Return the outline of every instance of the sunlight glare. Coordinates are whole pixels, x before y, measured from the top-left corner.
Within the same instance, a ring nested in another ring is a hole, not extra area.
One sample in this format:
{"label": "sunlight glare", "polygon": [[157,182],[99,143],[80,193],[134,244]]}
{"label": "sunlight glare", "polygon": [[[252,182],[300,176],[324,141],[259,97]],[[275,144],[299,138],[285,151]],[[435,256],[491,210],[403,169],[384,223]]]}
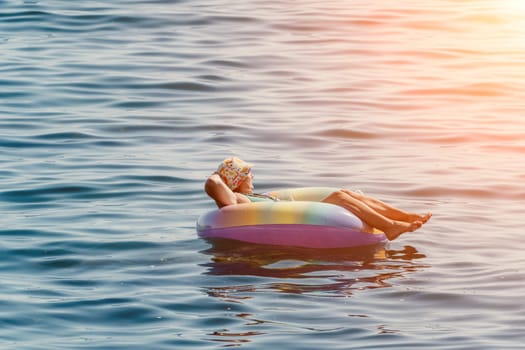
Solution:
{"label": "sunlight glare", "polygon": [[501,3],[502,7],[503,6],[510,11],[525,11],[525,1],[523,0],[503,0]]}

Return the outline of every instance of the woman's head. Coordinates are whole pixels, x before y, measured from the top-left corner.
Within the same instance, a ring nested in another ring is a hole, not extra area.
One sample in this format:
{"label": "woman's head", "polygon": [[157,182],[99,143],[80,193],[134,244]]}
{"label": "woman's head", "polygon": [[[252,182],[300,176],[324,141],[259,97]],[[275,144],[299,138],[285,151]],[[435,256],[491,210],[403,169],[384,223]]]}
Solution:
{"label": "woman's head", "polygon": [[219,166],[216,172],[221,178],[226,185],[233,191],[234,191],[240,188],[243,190],[240,192],[250,192],[253,188],[251,182],[252,176],[251,172],[252,164],[247,163],[240,159],[236,157],[231,157],[224,160]]}

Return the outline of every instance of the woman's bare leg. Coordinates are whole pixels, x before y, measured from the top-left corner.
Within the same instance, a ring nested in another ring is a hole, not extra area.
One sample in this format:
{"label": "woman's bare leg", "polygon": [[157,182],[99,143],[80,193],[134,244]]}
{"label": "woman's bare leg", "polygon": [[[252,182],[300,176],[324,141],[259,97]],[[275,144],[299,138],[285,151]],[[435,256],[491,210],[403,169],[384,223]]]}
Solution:
{"label": "woman's bare leg", "polygon": [[386,217],[394,220],[401,221],[409,222],[420,221],[425,223],[431,218],[431,213],[423,214],[410,213],[394,207],[379,200],[375,198],[358,193],[343,189],[341,191],[358,200],[363,202],[371,208]]}
{"label": "woman's bare leg", "polygon": [[376,211],[364,202],[357,199],[345,192],[341,191],[336,191],[329,195],[329,196],[322,200],[322,202],[334,204],[343,207],[354,214],[367,224],[384,232],[388,239],[391,240],[395,239],[402,234],[406,232],[410,232],[415,230],[422,226],[423,222],[419,221],[409,222],[401,221],[389,218]]}

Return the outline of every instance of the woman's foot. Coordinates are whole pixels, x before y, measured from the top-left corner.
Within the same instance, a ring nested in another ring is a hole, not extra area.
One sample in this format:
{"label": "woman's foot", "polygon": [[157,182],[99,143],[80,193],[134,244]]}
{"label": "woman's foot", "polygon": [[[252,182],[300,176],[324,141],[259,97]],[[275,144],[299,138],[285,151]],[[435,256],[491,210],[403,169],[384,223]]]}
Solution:
{"label": "woman's foot", "polygon": [[421,221],[424,225],[432,216],[432,214],[431,213],[421,214],[411,213],[407,215],[407,219],[403,221],[405,221],[408,223],[416,222],[417,221]]}
{"label": "woman's foot", "polygon": [[422,221],[406,222],[398,221],[394,221],[392,226],[388,229],[384,231],[385,234],[389,241],[394,240],[400,236],[402,234],[408,232],[412,232],[416,230],[422,226],[423,222]]}

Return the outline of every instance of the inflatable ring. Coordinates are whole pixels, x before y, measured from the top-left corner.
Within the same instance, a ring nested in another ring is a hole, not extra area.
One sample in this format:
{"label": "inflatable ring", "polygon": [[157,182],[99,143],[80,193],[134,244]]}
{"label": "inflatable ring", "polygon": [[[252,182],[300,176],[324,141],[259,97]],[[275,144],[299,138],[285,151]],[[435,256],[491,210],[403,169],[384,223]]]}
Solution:
{"label": "inflatable ring", "polygon": [[326,203],[318,202],[336,189],[329,188],[301,188],[266,193],[280,200],[250,203],[228,206],[205,213],[197,220],[197,231],[200,237],[208,239],[221,238],[258,244],[315,248],[337,248],[362,246],[376,244],[387,240],[382,232],[366,233],[366,225],[358,218],[350,212],[341,207]]}

